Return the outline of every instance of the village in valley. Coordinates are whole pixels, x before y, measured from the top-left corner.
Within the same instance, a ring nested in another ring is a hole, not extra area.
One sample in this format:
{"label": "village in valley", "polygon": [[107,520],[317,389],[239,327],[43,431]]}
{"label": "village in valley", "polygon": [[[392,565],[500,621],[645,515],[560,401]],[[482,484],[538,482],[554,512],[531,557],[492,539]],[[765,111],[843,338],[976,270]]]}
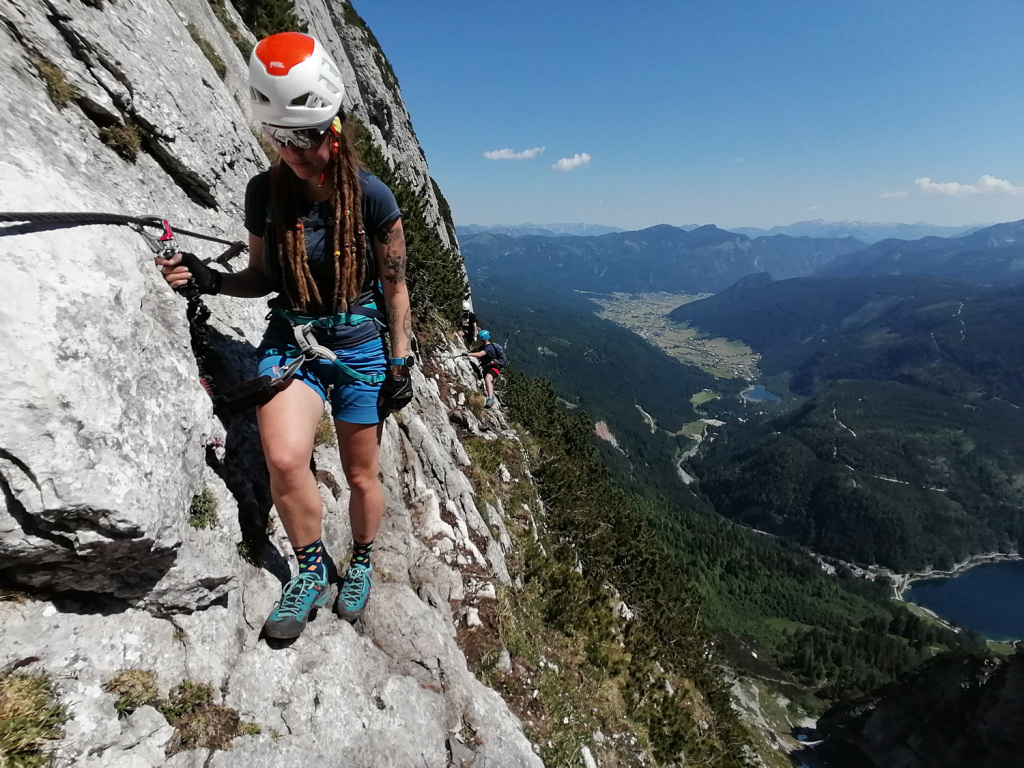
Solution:
{"label": "village in valley", "polygon": [[592,294],[586,296],[603,308],[599,315],[629,329],[662,349],[668,354],[681,362],[697,366],[717,377],[756,379],[758,355],[741,342],[718,338],[705,338],[699,330],[670,320],[667,313],[679,306],[705,297],[704,295],[682,295],[666,293],[623,294]]}

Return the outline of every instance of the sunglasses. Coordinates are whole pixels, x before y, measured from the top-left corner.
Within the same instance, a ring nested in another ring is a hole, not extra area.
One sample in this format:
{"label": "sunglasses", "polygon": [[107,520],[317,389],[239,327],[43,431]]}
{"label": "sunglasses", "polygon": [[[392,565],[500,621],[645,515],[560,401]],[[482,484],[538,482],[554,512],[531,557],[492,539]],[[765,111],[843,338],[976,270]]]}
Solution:
{"label": "sunglasses", "polygon": [[308,150],[319,146],[331,126],[323,129],[317,128],[291,128],[281,127],[264,124],[262,128],[265,135],[278,147],[285,147],[289,146],[299,150]]}

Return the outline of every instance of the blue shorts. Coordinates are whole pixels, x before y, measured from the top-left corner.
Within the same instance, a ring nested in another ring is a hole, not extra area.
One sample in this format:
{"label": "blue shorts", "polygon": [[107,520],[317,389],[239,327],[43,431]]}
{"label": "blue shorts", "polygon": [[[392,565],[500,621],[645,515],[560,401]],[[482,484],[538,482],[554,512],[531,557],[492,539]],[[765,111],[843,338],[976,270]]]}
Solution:
{"label": "blue shorts", "polygon": [[[322,400],[327,401],[329,389],[331,408],[334,419],[352,424],[376,424],[384,419],[378,412],[377,401],[380,385],[347,380],[339,369],[330,361],[319,359],[312,362],[304,362],[292,377],[315,390]],[[385,374],[387,365],[382,341],[379,337],[365,343],[348,349],[333,350],[341,362],[358,372],[366,375]],[[257,353],[259,360],[256,376],[276,376],[295,358],[281,354],[282,351],[294,352],[298,349],[293,340],[269,331],[261,343]]]}

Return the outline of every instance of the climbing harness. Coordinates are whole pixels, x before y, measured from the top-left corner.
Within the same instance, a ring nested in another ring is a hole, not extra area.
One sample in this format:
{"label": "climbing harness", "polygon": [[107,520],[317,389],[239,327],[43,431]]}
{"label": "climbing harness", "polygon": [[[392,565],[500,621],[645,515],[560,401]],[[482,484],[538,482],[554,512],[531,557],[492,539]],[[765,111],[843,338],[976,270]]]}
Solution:
{"label": "climbing harness", "polygon": [[[175,233],[166,219],[154,216],[135,217],[120,214],[83,212],[0,212],[0,222],[14,225],[0,229],[0,234],[24,234],[44,228],[32,225],[45,224],[67,226],[100,225],[124,225],[141,235],[156,257],[169,258],[179,251],[175,243]],[[195,282],[191,280],[185,285],[175,290],[187,300],[186,315],[189,323],[191,346],[200,374],[200,382],[217,407],[224,399],[218,395],[210,370],[214,363],[215,356],[207,322],[211,313],[201,298]],[[205,259],[204,264],[214,260],[232,272],[229,261],[248,248],[243,242],[228,240],[178,228],[177,234],[228,245],[227,249],[214,259]],[[162,233],[157,235],[146,232],[146,227],[158,229]]]}
{"label": "climbing harness", "polygon": [[[275,377],[263,376],[243,382],[226,394],[223,399],[224,405],[236,411],[265,404],[286,386],[302,364],[320,359],[326,360],[338,368],[344,383],[356,381],[374,385],[382,384],[386,378],[386,374],[363,374],[342,363],[333,351],[317,343],[312,331],[316,327],[333,327],[327,323],[341,315],[322,318],[300,316],[283,309],[275,308],[268,314],[268,318],[275,316],[284,317],[291,325],[297,349],[267,349],[265,354],[294,359]],[[296,322],[296,316],[309,322]],[[332,325],[348,324],[338,321]]]}

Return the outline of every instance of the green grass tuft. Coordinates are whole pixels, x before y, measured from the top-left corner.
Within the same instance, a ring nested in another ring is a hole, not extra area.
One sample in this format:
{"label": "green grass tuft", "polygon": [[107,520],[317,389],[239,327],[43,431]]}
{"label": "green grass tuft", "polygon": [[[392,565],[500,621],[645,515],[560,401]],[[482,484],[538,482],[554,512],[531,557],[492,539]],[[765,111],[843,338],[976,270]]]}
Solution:
{"label": "green grass tuft", "polygon": [[213,686],[184,679],[170,694],[168,698],[157,704],[160,710],[175,729],[175,734],[167,748],[168,757],[182,750],[199,748],[214,749],[226,749],[235,737],[241,735],[253,735],[260,732],[260,727],[256,724],[241,721],[237,711],[228,707],[213,703]]}
{"label": "green grass tuft", "polygon": [[49,677],[42,674],[14,673],[0,676],[0,766],[34,768],[52,765],[52,757],[46,750],[47,744],[63,734],[63,725],[67,720],[66,708],[58,702],[56,691]]}
{"label": "green grass tuft", "polygon": [[107,692],[119,694],[114,706],[120,717],[126,717],[140,707],[153,702],[157,699],[158,693],[156,675],[153,671],[134,669],[126,669],[119,672],[105,684],[104,688]]}
{"label": "green grass tuft", "polygon": [[314,445],[320,447],[336,445],[336,435],[333,418],[326,412],[318,423],[314,437]]}
{"label": "green grass tuft", "polygon": [[40,54],[31,51],[29,56],[30,60],[37,70],[44,81],[47,93],[52,102],[59,108],[65,107],[80,95],[77,88],[68,82],[62,70]]}
{"label": "green grass tuft", "polygon": [[209,0],[214,14],[228,33],[235,45],[242,54],[247,63],[253,50],[253,44],[244,36],[230,16],[225,5],[225,0]]}
{"label": "green grass tuft", "polygon": [[242,19],[256,38],[260,39],[279,32],[292,31],[307,32],[308,26],[295,13],[294,3],[289,0],[234,0],[234,5]]}
{"label": "green grass tuft", "polygon": [[201,35],[197,26],[193,23],[187,23],[186,28],[193,40],[213,67],[216,73],[221,80],[225,79],[227,71],[227,65],[223,59],[214,48],[212,44]]}
{"label": "green grass tuft", "polygon": [[134,164],[141,148],[141,130],[133,123],[129,122],[124,124],[101,128],[99,132],[99,139],[123,158]]}
{"label": "green grass tuft", "polygon": [[218,522],[216,498],[210,488],[204,488],[201,493],[193,496],[189,511],[188,524],[197,529],[206,529],[214,527]]}

